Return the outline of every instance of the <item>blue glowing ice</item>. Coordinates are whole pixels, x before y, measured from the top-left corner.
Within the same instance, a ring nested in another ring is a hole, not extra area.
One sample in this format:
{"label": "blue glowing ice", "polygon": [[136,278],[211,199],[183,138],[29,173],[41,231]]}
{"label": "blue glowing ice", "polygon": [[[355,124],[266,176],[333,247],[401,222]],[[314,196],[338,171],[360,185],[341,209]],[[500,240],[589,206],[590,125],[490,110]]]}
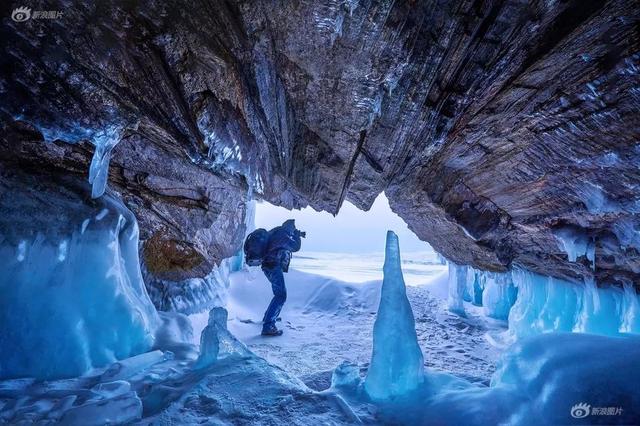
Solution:
{"label": "blue glowing ice", "polygon": [[471,267],[467,268],[466,276],[467,286],[466,291],[469,296],[470,301],[473,305],[478,306],[482,306],[483,302],[484,283],[481,277],[482,272],[478,271]]}
{"label": "blue glowing ice", "polygon": [[587,279],[584,284],[571,283],[555,278],[539,275],[520,269],[514,269],[512,273],[513,281],[518,288],[518,297],[509,314],[509,330],[518,338],[533,334],[554,331],[568,331],[616,336],[620,333],[640,333],[639,301],[638,296],[629,284],[623,289],[613,287],[599,288],[592,279]]}
{"label": "blue glowing ice", "polygon": [[453,312],[461,316],[466,316],[464,308],[464,295],[467,288],[467,267],[462,265],[458,265],[450,261],[448,264],[449,275],[448,286],[448,309]]}
{"label": "blue glowing ice", "polygon": [[214,364],[219,359],[228,357],[234,355],[246,356],[250,354],[249,350],[228,331],[227,326],[228,314],[225,308],[219,307],[215,307],[210,310],[208,322],[201,335],[200,350],[200,354],[196,364],[196,368],[204,368]]}
{"label": "blue glowing ice", "polygon": [[92,159],[89,172],[89,181],[92,185],[92,198],[97,198],[103,195],[106,189],[110,159],[112,150],[120,140],[121,136],[121,128],[113,126],[108,128],[103,131],[96,132],[92,137],[92,141],[95,147],[95,150]]}
{"label": "blue glowing ice", "polygon": [[398,237],[394,232],[388,231],[387,235],[384,268],[384,279],[382,284],[381,297],[374,328],[372,357],[369,370],[365,382],[365,390],[371,398],[379,400],[404,394],[418,387],[423,382],[423,355],[418,344],[413,313],[407,297],[405,285],[402,273]]}
{"label": "blue glowing ice", "polygon": [[[140,273],[138,254],[138,227],[134,215],[118,200],[107,195],[100,200],[97,207],[82,206],[75,213],[51,211],[51,218],[66,218],[64,226],[71,230],[68,234],[55,234],[53,225],[46,236],[41,229],[17,229],[12,231],[10,239],[0,245],[0,315],[0,378],[32,377],[45,379],[76,376],[96,367],[144,352],[151,348],[158,319],[157,313],[148,296]],[[89,223],[82,225],[88,216]]]}
{"label": "blue glowing ice", "polygon": [[511,273],[504,273],[482,272],[479,278],[483,281],[482,304],[485,315],[496,319],[507,320],[509,315],[510,310],[516,300],[517,294],[517,289],[512,282]]}

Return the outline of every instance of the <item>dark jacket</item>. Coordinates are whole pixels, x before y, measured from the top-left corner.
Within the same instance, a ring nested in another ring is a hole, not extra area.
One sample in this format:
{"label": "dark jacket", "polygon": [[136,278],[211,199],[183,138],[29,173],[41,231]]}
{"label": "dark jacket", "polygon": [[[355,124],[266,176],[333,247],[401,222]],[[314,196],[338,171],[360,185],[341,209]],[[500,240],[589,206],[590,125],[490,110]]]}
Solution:
{"label": "dark jacket", "polygon": [[301,246],[301,240],[300,231],[295,228],[295,220],[291,219],[284,222],[282,226],[275,227],[269,231],[269,241],[267,247],[267,252],[263,260],[262,264],[264,268],[272,268],[280,264],[283,271],[287,273],[292,253],[300,250]]}

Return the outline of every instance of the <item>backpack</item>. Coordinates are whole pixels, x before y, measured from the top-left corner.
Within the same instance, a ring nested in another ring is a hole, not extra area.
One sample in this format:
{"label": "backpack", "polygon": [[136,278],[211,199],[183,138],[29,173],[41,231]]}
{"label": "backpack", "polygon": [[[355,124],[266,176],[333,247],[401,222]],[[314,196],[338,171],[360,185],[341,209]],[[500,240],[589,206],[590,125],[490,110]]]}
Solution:
{"label": "backpack", "polygon": [[262,228],[258,228],[249,234],[246,239],[244,245],[245,263],[250,266],[258,266],[262,264],[263,259],[266,254],[269,239],[269,235],[268,231]]}

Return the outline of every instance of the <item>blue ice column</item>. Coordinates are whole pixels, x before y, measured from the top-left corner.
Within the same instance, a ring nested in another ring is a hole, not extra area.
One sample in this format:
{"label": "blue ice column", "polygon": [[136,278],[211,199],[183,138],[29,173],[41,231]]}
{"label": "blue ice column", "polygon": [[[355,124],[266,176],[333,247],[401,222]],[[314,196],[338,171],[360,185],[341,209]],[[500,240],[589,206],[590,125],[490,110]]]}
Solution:
{"label": "blue ice column", "polygon": [[449,275],[448,286],[448,309],[453,312],[461,316],[466,316],[464,308],[464,296],[467,285],[467,267],[462,265],[458,265],[450,261],[448,264]]}
{"label": "blue ice column", "polygon": [[379,307],[374,327],[372,358],[367,376],[365,380],[365,390],[372,399],[381,400],[404,394],[418,387],[423,380],[423,356],[417,340],[414,317],[406,293],[401,267],[398,237],[394,232],[388,230],[387,234],[384,273]]}
{"label": "blue ice column", "polygon": [[502,320],[507,320],[509,315],[510,310],[516,301],[517,289],[512,282],[511,273],[504,273],[482,272],[481,278],[484,283],[484,290],[482,294],[482,305],[486,316]]}
{"label": "blue ice column", "polygon": [[481,279],[481,272],[476,270],[471,267],[467,267],[466,276],[467,283],[466,290],[470,297],[470,301],[473,305],[478,306],[482,306],[483,293],[484,289],[484,284]]}

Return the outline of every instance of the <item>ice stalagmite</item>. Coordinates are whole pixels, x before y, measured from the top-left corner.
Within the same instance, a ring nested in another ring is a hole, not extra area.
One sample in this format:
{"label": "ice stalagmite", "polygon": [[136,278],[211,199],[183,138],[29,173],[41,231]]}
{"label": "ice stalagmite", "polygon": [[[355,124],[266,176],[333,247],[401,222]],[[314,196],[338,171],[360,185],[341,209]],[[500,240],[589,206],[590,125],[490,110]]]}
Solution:
{"label": "ice stalagmite", "polygon": [[245,345],[236,339],[227,329],[228,314],[225,308],[219,307],[214,307],[209,314],[208,324],[202,332],[201,337],[200,354],[196,364],[196,368],[203,368],[212,365],[219,359],[236,354],[242,356],[249,354],[249,352]]}
{"label": "ice stalagmite", "polygon": [[387,236],[384,269],[384,278],[382,286],[380,303],[374,327],[372,360],[365,382],[365,388],[371,399],[380,400],[401,395],[416,388],[423,381],[423,356],[417,341],[413,313],[406,295],[406,290],[401,267],[398,237],[394,232],[388,231]]}

